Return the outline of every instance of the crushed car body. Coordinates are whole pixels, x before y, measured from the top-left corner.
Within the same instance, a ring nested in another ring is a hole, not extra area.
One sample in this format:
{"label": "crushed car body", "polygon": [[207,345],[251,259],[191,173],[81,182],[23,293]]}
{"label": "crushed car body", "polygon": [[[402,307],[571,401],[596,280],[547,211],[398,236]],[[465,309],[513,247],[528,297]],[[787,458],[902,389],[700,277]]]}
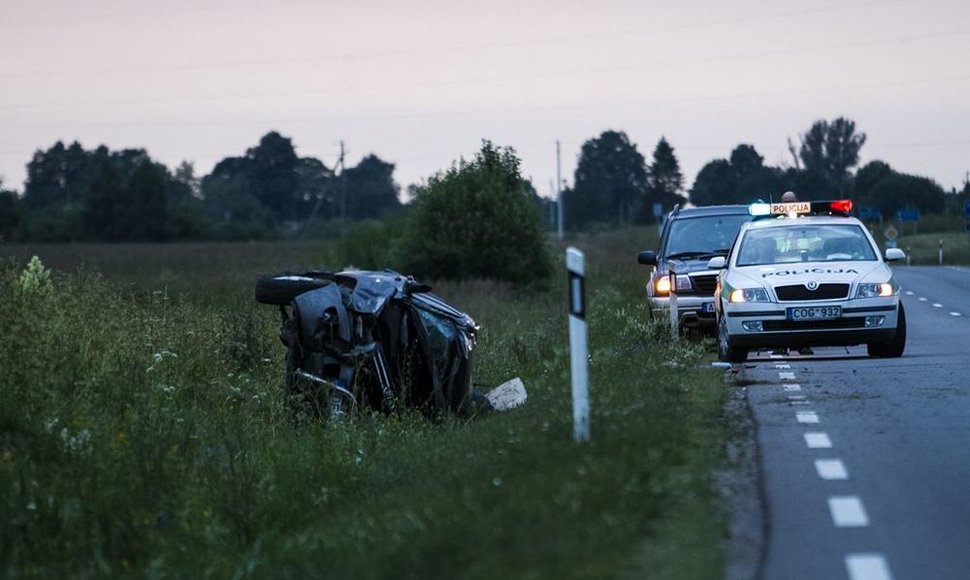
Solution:
{"label": "crushed car body", "polygon": [[433,415],[449,412],[461,414],[470,411],[472,394],[472,359],[478,327],[472,318],[432,293],[429,287],[395,271],[370,271],[349,270],[336,273],[317,271],[269,276],[257,279],[254,298],[260,303],[279,306],[282,319],[280,338],[287,349],[286,366],[286,388],[288,401],[297,415],[337,418],[357,408],[392,411],[402,405],[421,409]]}

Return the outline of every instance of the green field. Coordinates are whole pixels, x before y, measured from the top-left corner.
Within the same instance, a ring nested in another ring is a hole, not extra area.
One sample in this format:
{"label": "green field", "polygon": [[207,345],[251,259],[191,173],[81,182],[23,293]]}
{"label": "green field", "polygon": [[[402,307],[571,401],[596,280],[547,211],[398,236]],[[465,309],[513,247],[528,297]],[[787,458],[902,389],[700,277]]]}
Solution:
{"label": "green field", "polygon": [[[710,475],[724,464],[724,443],[730,429],[723,415],[724,382],[706,363],[712,356],[707,345],[683,341],[671,347],[664,328],[646,323],[642,303],[643,269],[635,264],[636,251],[654,246],[645,228],[570,240],[587,253],[593,441],[582,446],[572,443],[564,273],[547,293],[525,293],[491,282],[437,284],[436,290],[481,323],[474,381],[490,386],[519,375],[529,391],[529,403],[512,412],[462,419],[432,420],[414,412],[359,416],[338,424],[293,424],[282,402],[283,348],[277,337],[278,312],[251,300],[256,275],[306,267],[334,268],[331,249],[318,243],[0,247],[0,325],[0,576],[16,578],[174,577],[255,578],[720,578],[727,520]],[[49,283],[23,281],[21,271],[34,254],[54,270]]]}

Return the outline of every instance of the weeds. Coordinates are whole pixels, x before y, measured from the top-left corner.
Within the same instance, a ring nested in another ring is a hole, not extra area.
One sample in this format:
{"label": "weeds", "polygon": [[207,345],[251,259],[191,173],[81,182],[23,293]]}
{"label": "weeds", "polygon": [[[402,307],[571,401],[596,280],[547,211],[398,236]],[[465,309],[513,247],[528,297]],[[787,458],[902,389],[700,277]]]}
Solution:
{"label": "weeds", "polygon": [[[663,326],[646,322],[630,236],[582,239],[592,254],[616,264],[591,270],[590,293],[592,443],[572,444],[564,283],[539,294],[485,281],[443,285],[436,290],[472,314],[482,326],[474,380],[491,385],[520,375],[531,397],[524,408],[483,417],[429,419],[417,412],[363,414],[333,425],[291,422],[283,400],[283,349],[277,342],[278,312],[252,307],[250,269],[238,256],[223,258],[236,265],[207,281],[196,267],[158,277],[132,278],[125,274],[50,273],[49,292],[22,292],[23,262],[0,269],[0,322],[5,329],[0,346],[0,576],[85,577],[126,576],[191,577],[469,578],[608,577],[661,569],[674,578],[719,578],[723,525],[708,475],[720,460],[722,384],[718,375],[698,367],[705,349],[690,342],[670,343]],[[233,279],[246,286],[226,293]]]}

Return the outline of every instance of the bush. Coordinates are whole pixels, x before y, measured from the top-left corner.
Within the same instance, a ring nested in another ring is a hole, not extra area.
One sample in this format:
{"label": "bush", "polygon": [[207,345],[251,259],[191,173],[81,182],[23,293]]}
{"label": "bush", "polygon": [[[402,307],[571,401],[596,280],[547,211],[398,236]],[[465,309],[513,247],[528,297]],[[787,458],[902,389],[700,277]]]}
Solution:
{"label": "bush", "polygon": [[354,226],[348,234],[338,240],[336,246],[337,265],[341,268],[352,266],[361,269],[375,270],[392,269],[400,269],[400,247],[405,225],[403,221],[391,219],[387,221],[364,221]]}
{"label": "bush", "polygon": [[499,148],[485,140],[481,149],[470,163],[462,159],[447,171],[436,175],[419,191],[405,237],[403,263],[405,270],[427,278],[461,280],[480,278],[508,281],[521,286],[541,286],[547,283],[551,270],[551,258],[540,231],[538,215],[528,196],[529,189],[520,172],[520,162],[511,148]]}

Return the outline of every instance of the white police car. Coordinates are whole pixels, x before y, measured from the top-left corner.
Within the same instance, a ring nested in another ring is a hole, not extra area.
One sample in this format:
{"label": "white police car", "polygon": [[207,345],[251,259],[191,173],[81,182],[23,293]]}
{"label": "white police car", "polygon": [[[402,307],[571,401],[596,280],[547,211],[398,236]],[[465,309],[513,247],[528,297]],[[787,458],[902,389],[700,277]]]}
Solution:
{"label": "white police car", "polygon": [[831,202],[802,202],[753,205],[752,210],[759,218],[743,225],[728,256],[711,258],[708,267],[720,270],[715,298],[719,358],[724,361],[743,362],[752,349],[824,346],[846,346],[866,344],[870,357],[900,357],[904,351],[906,338],[905,312],[899,298],[899,287],[886,263],[906,257],[901,250],[890,247],[882,257],[873,238],[860,221],[848,215],[852,208],[850,199]]}

